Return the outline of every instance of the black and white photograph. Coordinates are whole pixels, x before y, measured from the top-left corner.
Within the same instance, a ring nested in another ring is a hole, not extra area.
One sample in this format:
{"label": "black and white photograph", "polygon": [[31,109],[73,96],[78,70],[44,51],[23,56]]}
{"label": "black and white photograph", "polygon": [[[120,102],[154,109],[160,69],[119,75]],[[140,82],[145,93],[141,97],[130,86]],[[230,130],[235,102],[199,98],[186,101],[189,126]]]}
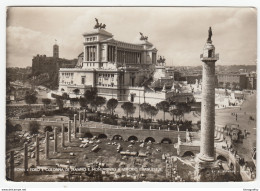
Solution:
{"label": "black and white photograph", "polygon": [[257,86],[257,9],[253,7],[224,7],[130,6],[76,6],[7,6],[6,11],[6,72],[5,157],[5,165],[6,181],[15,182],[254,182],[258,176],[256,172],[257,136],[256,128]]}

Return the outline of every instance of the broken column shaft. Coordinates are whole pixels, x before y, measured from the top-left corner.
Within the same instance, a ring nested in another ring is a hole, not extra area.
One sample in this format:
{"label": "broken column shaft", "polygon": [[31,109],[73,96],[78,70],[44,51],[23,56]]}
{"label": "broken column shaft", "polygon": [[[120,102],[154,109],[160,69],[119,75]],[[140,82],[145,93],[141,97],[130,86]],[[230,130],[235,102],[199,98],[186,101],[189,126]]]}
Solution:
{"label": "broken column shaft", "polygon": [[46,131],[45,142],[45,155],[46,159],[49,159],[49,133],[50,132]]}
{"label": "broken column shaft", "polygon": [[57,127],[55,127],[54,130],[54,153],[57,153],[57,146],[58,142],[57,137]]}
{"label": "broken column shaft", "polygon": [[28,144],[26,143],[24,143],[24,173],[27,174],[28,174]]}
{"label": "broken column shaft", "polygon": [[40,137],[36,136],[36,141],[35,139],[36,144],[35,149],[35,163],[37,167],[39,164],[39,138]]}
{"label": "broken column shaft", "polygon": [[62,124],[61,135],[61,146],[64,147],[65,146],[65,142],[64,135],[65,129],[64,124]]}
{"label": "broken column shaft", "polygon": [[74,138],[76,138],[76,118],[77,114],[74,114]]}
{"label": "broken column shaft", "polygon": [[71,142],[71,121],[69,119],[68,126],[68,142]]}

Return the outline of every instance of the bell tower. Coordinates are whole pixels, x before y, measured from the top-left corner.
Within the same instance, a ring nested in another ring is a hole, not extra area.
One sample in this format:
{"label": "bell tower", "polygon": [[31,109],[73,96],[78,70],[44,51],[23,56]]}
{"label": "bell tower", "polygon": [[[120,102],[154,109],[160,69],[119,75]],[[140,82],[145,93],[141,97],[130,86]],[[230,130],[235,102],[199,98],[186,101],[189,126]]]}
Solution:
{"label": "bell tower", "polygon": [[59,46],[57,44],[57,40],[55,40],[55,44],[53,46],[53,58],[59,58]]}

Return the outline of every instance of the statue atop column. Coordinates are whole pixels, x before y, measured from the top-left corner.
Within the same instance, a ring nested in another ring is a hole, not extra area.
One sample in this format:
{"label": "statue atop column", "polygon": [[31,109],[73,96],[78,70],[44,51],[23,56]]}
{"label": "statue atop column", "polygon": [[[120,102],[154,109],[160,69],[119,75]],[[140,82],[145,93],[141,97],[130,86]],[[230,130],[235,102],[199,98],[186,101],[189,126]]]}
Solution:
{"label": "statue atop column", "polygon": [[94,27],[94,29],[105,29],[106,27],[106,25],[101,23],[100,24],[97,18],[95,18],[96,24]]}
{"label": "statue atop column", "polygon": [[208,32],[208,37],[207,42],[212,42],[211,38],[212,36],[212,30],[210,26]]}

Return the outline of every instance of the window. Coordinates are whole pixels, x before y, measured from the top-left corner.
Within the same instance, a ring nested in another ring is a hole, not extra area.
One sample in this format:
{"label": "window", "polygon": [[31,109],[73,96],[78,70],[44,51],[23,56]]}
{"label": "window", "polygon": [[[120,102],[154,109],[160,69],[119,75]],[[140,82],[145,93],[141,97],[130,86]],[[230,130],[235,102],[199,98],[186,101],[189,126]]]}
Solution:
{"label": "window", "polygon": [[213,50],[209,50],[208,53],[208,57],[213,57]]}
{"label": "window", "polygon": [[81,80],[81,84],[85,84],[85,77],[82,77]]}

